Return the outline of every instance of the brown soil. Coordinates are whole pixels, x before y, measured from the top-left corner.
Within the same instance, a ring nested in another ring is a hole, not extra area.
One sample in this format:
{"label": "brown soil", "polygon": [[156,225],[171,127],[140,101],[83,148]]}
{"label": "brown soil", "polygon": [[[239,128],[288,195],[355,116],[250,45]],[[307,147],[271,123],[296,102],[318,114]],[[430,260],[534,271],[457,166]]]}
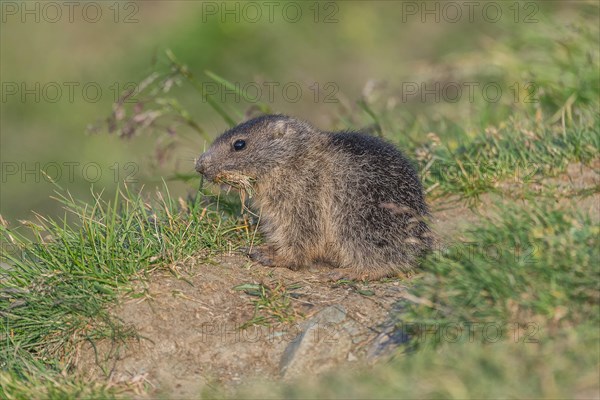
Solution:
{"label": "brown soil", "polygon": [[[303,322],[330,306],[343,306],[347,317],[346,332],[351,331],[344,357],[318,363],[315,371],[306,371],[312,374],[343,363],[349,366],[364,363],[370,346],[378,335],[394,304],[406,295],[406,281],[399,279],[362,285],[335,285],[327,280],[328,270],[295,271],[254,265],[241,255],[227,254],[210,261],[199,257],[182,260],[166,269],[154,271],[148,279],[140,280],[129,294],[111,311],[125,326],[132,327],[139,337],[116,342],[107,339],[94,344],[86,343],[79,348],[76,363],[77,372],[91,379],[105,379],[112,384],[126,387],[128,392],[143,398],[163,395],[172,398],[196,397],[214,384],[230,386],[256,378],[273,380],[282,378],[281,363],[283,351],[304,327]],[[472,208],[453,198],[436,201],[433,205],[433,223],[442,241],[460,240],[460,233],[477,223],[482,214],[490,214],[490,204],[499,201],[518,201],[518,189],[510,185],[502,187],[503,193],[511,192],[510,197],[499,194],[483,196],[478,207]],[[598,174],[592,168],[573,165],[560,177],[546,179],[533,187],[542,197],[547,189],[570,196],[591,189],[592,195],[576,198],[578,209],[590,214],[597,224],[599,215]],[[287,293],[290,306],[280,305],[271,312],[261,311],[256,315],[268,316],[277,313],[287,318],[287,322],[270,321],[269,326],[240,327],[255,316],[255,297],[234,287],[250,283],[261,283],[279,293]],[[319,340],[335,339],[340,332],[323,327]],[[566,198],[557,200],[566,207],[572,207],[574,203]]]}
{"label": "brown soil", "polygon": [[[79,352],[77,368],[90,378],[108,378],[112,384],[133,384],[140,389],[144,383],[158,391],[178,398],[193,396],[212,383],[234,384],[252,377],[274,379],[280,377],[280,359],[286,347],[302,329],[302,322],[328,306],[342,304],[349,319],[366,329],[358,333],[349,359],[362,357],[366,353],[368,342],[378,335],[377,325],[384,321],[392,304],[399,298],[405,287],[400,280],[384,283],[368,284],[368,293],[355,286],[335,285],[327,280],[328,269],[298,272],[280,268],[271,268],[252,265],[244,257],[237,255],[224,255],[208,263],[204,260],[189,258],[172,267],[179,276],[167,271],[156,271],[148,281],[139,284],[135,291],[140,298],[126,298],[112,313],[137,332],[139,339],[129,339],[120,345],[108,340],[83,346]],[[253,300],[258,298],[233,287],[248,283],[262,283],[269,287],[293,287],[287,291],[292,294],[292,321],[285,323],[275,322],[267,326],[253,326],[241,329],[254,315]],[[323,340],[336,340],[337,332],[324,327],[320,333]]]}

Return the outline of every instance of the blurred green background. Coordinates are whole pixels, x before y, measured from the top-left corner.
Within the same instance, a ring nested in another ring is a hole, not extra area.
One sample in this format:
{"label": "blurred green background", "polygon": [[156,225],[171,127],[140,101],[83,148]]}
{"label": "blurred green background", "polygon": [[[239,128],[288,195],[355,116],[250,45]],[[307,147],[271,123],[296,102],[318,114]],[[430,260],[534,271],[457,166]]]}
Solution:
{"label": "blurred green background", "polygon": [[[247,89],[248,96],[256,97],[258,87],[261,91],[260,100],[272,110],[306,118],[325,130],[378,124],[385,135],[409,147],[433,132],[450,142],[457,131],[473,134],[520,113],[547,119],[575,93],[579,102],[596,102],[598,75],[581,77],[573,60],[597,64],[597,48],[577,48],[578,35],[597,35],[598,3],[594,1],[506,2],[478,2],[470,9],[461,2],[215,2],[151,1],[147,2],[52,2],[3,2],[0,33],[2,94],[1,109],[1,151],[2,169],[0,214],[10,222],[31,218],[33,209],[43,215],[59,215],[61,206],[49,198],[57,187],[43,175],[42,170],[56,178],[56,184],[83,199],[91,199],[90,188],[110,194],[127,177],[133,186],[162,187],[161,178],[170,179],[175,174],[193,174],[193,162],[210,140],[228,126],[188,80],[175,79],[176,87],[163,96],[176,99],[206,133],[202,135],[182,122],[158,124],[156,129],[140,129],[129,139],[107,131],[105,122],[115,101],[130,82],[140,83],[154,71],[168,71],[167,48],[193,73],[199,86],[216,84],[204,71],[210,71]],[[257,104],[218,91],[212,98],[238,121]],[[198,181],[168,181],[176,195],[194,191]],[[492,102],[480,89],[490,82],[503,88],[500,99]],[[438,95],[408,95],[408,90],[425,84]],[[476,85],[471,100],[465,82]],[[152,99],[143,105],[152,110]]]}

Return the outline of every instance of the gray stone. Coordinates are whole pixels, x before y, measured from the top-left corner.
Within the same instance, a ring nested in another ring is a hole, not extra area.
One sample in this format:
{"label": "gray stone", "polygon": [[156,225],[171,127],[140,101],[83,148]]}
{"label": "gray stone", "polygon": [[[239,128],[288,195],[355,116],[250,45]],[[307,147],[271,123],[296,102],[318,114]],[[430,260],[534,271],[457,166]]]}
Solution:
{"label": "gray stone", "polygon": [[324,309],[305,322],[302,330],[295,339],[290,342],[283,353],[280,362],[280,374],[285,379],[306,374],[316,374],[331,368],[348,359],[348,355],[352,346],[352,338],[345,326],[353,321],[346,321],[346,312],[342,305],[333,305]]}
{"label": "gray stone", "polygon": [[366,357],[369,362],[374,362],[381,358],[392,356],[400,346],[407,345],[410,340],[410,335],[405,331],[405,326],[399,318],[405,305],[403,300],[395,303],[390,312],[387,320],[376,329],[380,332],[370,343],[367,349]]}

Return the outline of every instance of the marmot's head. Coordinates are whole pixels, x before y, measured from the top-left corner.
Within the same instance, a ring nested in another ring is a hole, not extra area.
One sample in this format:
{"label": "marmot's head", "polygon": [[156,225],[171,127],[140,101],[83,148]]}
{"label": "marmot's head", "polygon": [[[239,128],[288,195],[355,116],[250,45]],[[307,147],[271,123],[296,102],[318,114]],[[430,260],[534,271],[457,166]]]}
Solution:
{"label": "marmot's head", "polygon": [[284,115],[266,115],[245,122],[227,131],[217,138],[210,148],[196,161],[196,171],[200,173],[213,182],[238,183],[244,186],[249,182],[258,180],[270,171],[279,166],[284,165],[293,157],[297,155],[300,149],[306,141],[307,136],[312,135],[317,131],[307,123]]}

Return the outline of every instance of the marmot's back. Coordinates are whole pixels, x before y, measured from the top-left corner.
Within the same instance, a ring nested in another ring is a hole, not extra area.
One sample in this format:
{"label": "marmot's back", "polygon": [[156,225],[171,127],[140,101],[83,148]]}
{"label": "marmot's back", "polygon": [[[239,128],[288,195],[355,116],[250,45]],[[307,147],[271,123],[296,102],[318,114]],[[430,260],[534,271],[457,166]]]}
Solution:
{"label": "marmot's back", "polygon": [[431,245],[429,228],[424,220],[428,213],[421,184],[415,170],[403,154],[391,144],[373,136],[359,133],[342,133],[331,134],[331,148],[337,155],[336,171],[345,178],[336,180],[337,192],[345,194],[337,199],[338,204],[332,209],[332,218],[338,228],[339,241],[348,243],[343,252],[347,256],[342,263],[352,265],[357,263],[378,265],[381,271],[388,271],[388,275],[395,271],[412,269],[418,255]]}
{"label": "marmot's back", "polygon": [[417,214],[424,215],[429,213],[424,199],[422,186],[415,170],[408,159],[392,144],[381,139],[367,134],[354,132],[339,132],[331,134],[330,144],[332,151],[347,155],[348,165],[355,173],[351,175],[347,175],[348,179],[347,183],[365,191],[356,194],[360,196],[365,195],[365,200],[376,202],[392,202],[401,204],[415,210]]}

